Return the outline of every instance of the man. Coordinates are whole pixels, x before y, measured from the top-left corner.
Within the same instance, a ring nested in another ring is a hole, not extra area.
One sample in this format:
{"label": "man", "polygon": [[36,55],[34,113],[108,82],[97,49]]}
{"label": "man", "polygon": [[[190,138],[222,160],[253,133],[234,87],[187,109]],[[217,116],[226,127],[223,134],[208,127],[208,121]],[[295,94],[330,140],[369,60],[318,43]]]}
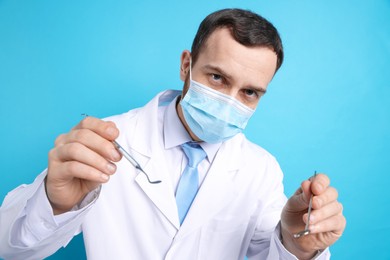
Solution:
{"label": "man", "polygon": [[[328,176],[320,174],[306,181],[288,201],[283,193],[282,173],[275,159],[263,149],[248,141],[241,132],[252,114],[283,59],[282,44],[276,29],[267,21],[252,12],[236,9],[227,9],[210,14],[201,24],[190,52],[185,50],[181,55],[180,78],[185,81],[183,91],[168,91],[161,93],[144,107],[104,120],[87,117],[68,133],[58,137],[54,148],[50,151],[48,168],[31,185],[19,187],[7,196],[0,211],[0,255],[8,259],[34,259],[46,257],[68,242],[76,233],[83,232],[88,259],[242,259],[246,255],[251,259],[327,259],[330,255],[327,248],[341,236],[346,224],[336,190],[329,186]],[[114,140],[132,155],[140,165],[136,168],[121,157]],[[311,194],[313,195],[308,235],[297,238],[293,236],[306,228]]]}

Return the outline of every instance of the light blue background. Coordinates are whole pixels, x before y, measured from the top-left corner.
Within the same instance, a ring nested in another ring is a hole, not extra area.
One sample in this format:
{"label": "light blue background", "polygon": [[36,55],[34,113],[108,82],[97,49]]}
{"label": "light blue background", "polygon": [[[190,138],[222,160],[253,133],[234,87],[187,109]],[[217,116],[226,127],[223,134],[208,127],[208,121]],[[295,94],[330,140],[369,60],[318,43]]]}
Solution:
{"label": "light blue background", "polygon": [[[193,37],[201,20],[212,11],[227,7],[240,7],[258,12],[273,23],[280,32],[285,46],[285,62],[269,88],[246,132],[249,138],[267,149],[277,157],[285,174],[286,195],[291,195],[303,180],[309,177],[315,170],[328,173],[334,186],[338,188],[348,222],[344,236],[332,247],[333,259],[390,259],[389,244],[389,176],[388,172],[390,136],[390,0],[364,1],[284,1],[280,0],[216,1],[43,1],[0,1],[0,119],[1,165],[0,200],[12,189],[22,183],[30,183],[47,165],[47,155],[57,135],[66,132],[81,119],[80,114],[85,113],[100,117],[121,113],[144,104],[158,92],[167,88],[181,89],[182,83],[179,79],[179,62],[181,51],[190,48]],[[85,259],[81,235],[64,248],[49,259]]]}

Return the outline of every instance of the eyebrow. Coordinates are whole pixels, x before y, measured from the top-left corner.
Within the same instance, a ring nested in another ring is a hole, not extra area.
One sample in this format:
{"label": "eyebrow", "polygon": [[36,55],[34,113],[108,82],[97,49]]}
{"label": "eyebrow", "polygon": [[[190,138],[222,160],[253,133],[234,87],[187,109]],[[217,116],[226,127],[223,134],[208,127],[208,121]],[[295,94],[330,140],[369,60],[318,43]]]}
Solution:
{"label": "eyebrow", "polygon": [[[203,67],[202,69],[212,70],[226,78],[226,79],[231,80],[233,77],[227,73],[222,69],[220,67],[208,64],[204,66]],[[262,87],[249,86],[245,88],[247,88],[251,90],[259,92],[263,94],[267,93],[266,92],[266,89]]]}

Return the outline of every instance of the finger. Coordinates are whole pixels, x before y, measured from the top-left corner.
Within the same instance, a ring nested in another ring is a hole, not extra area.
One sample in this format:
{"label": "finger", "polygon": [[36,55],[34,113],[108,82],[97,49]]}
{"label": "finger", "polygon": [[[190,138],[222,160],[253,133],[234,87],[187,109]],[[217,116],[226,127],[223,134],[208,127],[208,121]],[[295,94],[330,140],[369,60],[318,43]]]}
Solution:
{"label": "finger", "polygon": [[85,164],[75,161],[68,161],[63,163],[63,167],[60,168],[61,173],[60,171],[61,176],[66,176],[66,175],[72,178],[76,178],[90,181],[96,183],[104,183],[108,181],[110,176],[100,171],[95,168]]}
{"label": "finger", "polygon": [[330,184],[330,180],[327,175],[323,174],[318,174],[313,178],[311,178],[311,183],[312,181],[311,188],[311,192],[315,195],[316,195],[320,194],[325,191]]}
{"label": "finger", "polygon": [[94,132],[88,129],[78,129],[70,132],[66,137],[66,143],[72,143],[76,142],[80,143],[84,145],[90,149],[96,152],[105,158],[107,158],[112,161],[118,161],[121,159],[121,155],[115,147],[112,142],[106,139]]}
{"label": "finger", "polygon": [[[287,203],[288,209],[293,209],[297,212],[302,211],[307,209],[309,204],[310,198],[312,194],[320,194],[325,191],[323,189],[328,187],[330,182],[328,177],[323,174],[318,174],[314,177],[316,178],[312,177],[308,180],[303,181],[300,188],[298,189]],[[319,204],[324,205],[321,199],[317,199]],[[312,192],[314,188],[317,193]],[[324,203],[328,201],[325,199]],[[314,198],[313,201],[314,204]]]}
{"label": "finger", "polygon": [[299,188],[301,188],[306,200],[307,200],[307,203],[309,203],[310,198],[312,194],[311,190],[310,189],[311,185],[311,181],[310,180],[306,180],[301,183],[301,187]]}
{"label": "finger", "polygon": [[79,143],[70,143],[65,145],[64,145],[55,150],[56,156],[59,160],[63,162],[72,161],[77,161],[82,164],[85,164],[89,166],[94,168],[99,171],[106,174],[111,174],[115,173],[116,169],[116,165],[107,160],[97,153],[83,145]]}
{"label": "finger", "polygon": [[[343,208],[342,204],[337,201],[333,201],[335,202],[326,205],[320,209],[312,211],[310,217],[310,223],[308,224],[315,224],[336,215],[342,214]],[[308,214],[303,215],[304,223],[307,223],[308,219]]]}
{"label": "finger", "polygon": [[338,196],[338,191],[333,187],[328,187],[325,191],[320,194],[313,197],[313,204],[312,204],[314,209],[319,209],[324,206],[337,200]]}
{"label": "finger", "polygon": [[58,136],[55,141],[55,146],[60,146],[64,144],[66,139],[67,134],[66,136],[66,134],[62,134]]}
{"label": "finger", "polygon": [[310,191],[309,193],[310,186],[310,182],[308,181],[304,181],[294,194],[288,201],[286,206],[287,206],[286,210],[297,212],[303,211],[307,209],[309,204],[310,198]]}
{"label": "finger", "polygon": [[88,116],[89,117],[84,118],[78,125],[73,128],[73,130],[80,129],[88,129],[96,133],[106,139],[111,141],[115,140],[118,136],[119,135],[119,131],[114,123],[109,121],[104,121],[100,119]]}
{"label": "finger", "polygon": [[309,229],[312,234],[318,233],[331,232],[335,233],[337,235],[341,236],[346,224],[346,220],[344,216],[342,214],[338,214],[324,220],[315,224],[313,224],[309,225]]}

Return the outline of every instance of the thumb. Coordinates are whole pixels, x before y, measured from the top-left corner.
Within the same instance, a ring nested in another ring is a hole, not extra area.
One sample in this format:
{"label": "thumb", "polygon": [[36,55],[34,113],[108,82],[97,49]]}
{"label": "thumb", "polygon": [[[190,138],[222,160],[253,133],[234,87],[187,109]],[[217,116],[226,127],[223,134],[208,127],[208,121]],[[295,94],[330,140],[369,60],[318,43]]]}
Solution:
{"label": "thumb", "polygon": [[311,181],[307,180],[306,180],[301,183],[301,186],[293,195],[288,201],[286,205],[288,211],[293,212],[297,212],[306,211],[308,207],[311,195],[311,191],[310,187],[311,185]]}

